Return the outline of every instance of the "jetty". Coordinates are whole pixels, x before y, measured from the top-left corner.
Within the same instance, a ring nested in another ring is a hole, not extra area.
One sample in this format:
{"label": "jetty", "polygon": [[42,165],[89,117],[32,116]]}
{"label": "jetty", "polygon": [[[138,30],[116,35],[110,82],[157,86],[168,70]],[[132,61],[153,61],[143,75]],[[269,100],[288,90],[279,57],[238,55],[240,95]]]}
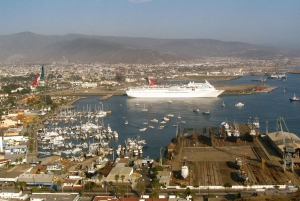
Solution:
{"label": "jetty", "polygon": [[110,94],[108,95],[106,95],[98,99],[99,101],[106,100],[112,97],[114,95]]}
{"label": "jetty", "polygon": [[270,87],[264,88],[260,90],[257,90],[254,92],[259,93],[268,93],[278,88],[278,86],[274,86]]}

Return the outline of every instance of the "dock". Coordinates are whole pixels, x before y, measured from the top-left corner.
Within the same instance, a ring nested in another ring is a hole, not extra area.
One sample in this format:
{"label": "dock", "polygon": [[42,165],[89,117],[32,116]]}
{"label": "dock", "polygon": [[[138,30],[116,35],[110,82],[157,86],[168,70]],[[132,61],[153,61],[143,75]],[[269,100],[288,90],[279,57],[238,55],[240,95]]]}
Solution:
{"label": "dock", "polygon": [[[297,183],[299,182],[290,170],[283,172],[280,162],[282,158],[272,151],[263,138],[258,136],[251,141],[246,139],[247,134],[250,130],[246,124],[239,124],[239,128],[241,135],[241,140],[235,141],[228,140],[224,137],[211,137],[215,135],[207,134],[196,131],[194,133],[187,135],[178,135],[176,144],[174,157],[169,161],[172,165],[172,171],[174,174],[170,186],[174,185],[197,186],[222,186],[226,183],[229,183],[235,186],[252,185],[284,185],[288,181],[292,179]],[[180,176],[181,167],[184,162],[187,164],[189,171],[189,175],[185,180]],[[240,172],[248,178],[246,181],[241,177],[239,176],[238,172]],[[237,159],[241,159],[243,165],[239,166],[237,165]]]}

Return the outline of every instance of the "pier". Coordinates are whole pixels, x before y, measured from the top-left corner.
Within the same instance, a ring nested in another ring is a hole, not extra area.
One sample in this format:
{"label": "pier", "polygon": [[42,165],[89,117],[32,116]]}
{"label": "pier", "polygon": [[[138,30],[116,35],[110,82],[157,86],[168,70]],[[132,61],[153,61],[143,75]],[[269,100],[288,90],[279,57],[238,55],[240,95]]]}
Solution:
{"label": "pier", "polygon": [[265,89],[254,91],[257,93],[268,93],[278,88],[278,86],[272,86],[274,87],[263,88]]}
{"label": "pier", "polygon": [[98,99],[100,101],[106,100],[112,97],[114,95],[110,94],[108,95],[106,95]]}

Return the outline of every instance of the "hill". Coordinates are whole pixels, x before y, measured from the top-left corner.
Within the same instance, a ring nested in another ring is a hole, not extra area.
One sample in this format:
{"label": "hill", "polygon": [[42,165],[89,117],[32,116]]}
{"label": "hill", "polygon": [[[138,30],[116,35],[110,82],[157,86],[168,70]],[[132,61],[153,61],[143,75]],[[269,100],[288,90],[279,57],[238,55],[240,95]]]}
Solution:
{"label": "hill", "polygon": [[280,56],[300,56],[300,50],[264,46],[238,42],[229,42],[207,39],[166,39],[144,38],[118,37],[72,34],[62,36],[54,35],[40,35],[28,32],[16,33],[18,34],[4,35],[0,36],[0,61],[18,61],[41,62],[47,62],[60,61],[65,57],[71,62],[93,62],[116,63],[151,63],[166,62],[193,59],[198,59],[204,57],[231,57],[254,58],[272,58]]}

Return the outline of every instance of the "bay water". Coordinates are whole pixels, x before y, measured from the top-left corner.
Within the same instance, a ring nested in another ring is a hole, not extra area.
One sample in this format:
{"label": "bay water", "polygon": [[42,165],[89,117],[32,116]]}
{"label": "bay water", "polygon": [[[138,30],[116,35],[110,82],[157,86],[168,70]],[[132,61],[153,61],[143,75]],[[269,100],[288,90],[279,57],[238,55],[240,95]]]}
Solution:
{"label": "bay water", "polygon": [[[250,95],[222,95],[216,98],[174,98],[170,99],[164,98],[154,98],[150,99],[136,98],[129,98],[126,96],[114,96],[107,100],[99,101],[100,96],[90,96],[80,100],[74,104],[77,111],[81,111],[88,107],[92,111],[103,107],[105,111],[110,109],[111,113],[102,119],[105,126],[109,125],[113,130],[118,131],[119,137],[115,140],[111,140],[110,146],[116,148],[118,144],[124,145],[124,141],[128,138],[134,138],[139,135],[141,139],[146,140],[147,146],[143,151],[142,158],[148,157],[155,159],[159,156],[161,147],[164,149],[176,135],[177,127],[174,125],[178,125],[181,131],[185,128],[196,128],[200,129],[211,126],[216,127],[220,126],[226,119],[229,124],[234,122],[241,123],[253,122],[254,118],[258,116],[260,123],[260,133],[266,133],[266,123],[268,120],[268,132],[275,132],[277,120],[282,115],[290,132],[299,135],[300,131],[300,102],[290,102],[290,98],[295,94],[300,96],[300,74],[287,74],[288,77],[286,81],[274,79],[267,79],[267,82],[258,83],[250,80],[257,77],[252,76],[244,76],[238,79],[224,82],[211,82],[212,85],[217,84],[251,84],[277,86],[278,88],[269,93],[254,93]],[[161,124],[162,118],[169,114],[173,115],[166,124]],[[236,107],[235,104],[239,102],[245,103],[243,107]],[[210,115],[203,115],[202,112],[210,110]],[[201,111],[198,114],[192,111],[197,108]],[[150,121],[154,119],[158,119],[158,124]],[[143,128],[147,128],[146,131],[139,131]],[[157,128],[164,125],[162,130]],[[142,111],[145,107],[149,111]],[[222,107],[223,101],[226,106]],[[124,123],[128,120],[128,124]],[[153,126],[153,128],[148,127]]]}

